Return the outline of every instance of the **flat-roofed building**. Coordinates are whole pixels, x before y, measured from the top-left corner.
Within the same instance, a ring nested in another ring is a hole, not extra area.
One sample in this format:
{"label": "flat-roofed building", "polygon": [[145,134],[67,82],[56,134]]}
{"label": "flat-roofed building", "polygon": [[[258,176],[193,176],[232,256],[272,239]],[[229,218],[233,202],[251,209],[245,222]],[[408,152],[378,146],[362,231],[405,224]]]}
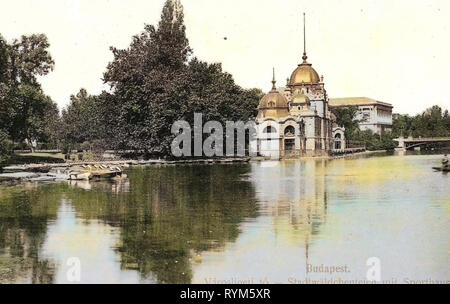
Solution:
{"label": "flat-roofed building", "polygon": [[355,118],[359,121],[359,126],[361,131],[370,130],[375,133],[379,134],[392,131],[393,117],[392,111],[394,107],[390,104],[365,97],[350,97],[348,98],[329,98],[329,104],[330,108],[349,107],[356,107],[358,110],[357,114]]}

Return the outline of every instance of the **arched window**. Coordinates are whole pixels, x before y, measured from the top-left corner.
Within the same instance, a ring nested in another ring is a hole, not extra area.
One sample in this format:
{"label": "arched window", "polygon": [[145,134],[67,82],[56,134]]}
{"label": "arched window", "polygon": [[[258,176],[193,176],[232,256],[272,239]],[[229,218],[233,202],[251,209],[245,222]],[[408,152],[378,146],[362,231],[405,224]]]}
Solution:
{"label": "arched window", "polygon": [[268,103],[269,108],[270,107],[275,107],[275,102],[271,101]]}
{"label": "arched window", "polygon": [[276,129],[274,127],[270,126],[269,126],[264,129],[264,133],[275,133],[276,131]]}
{"label": "arched window", "polygon": [[335,136],[334,141],[334,145],[336,150],[340,150],[342,146],[341,141],[342,138],[340,133],[337,133]]}
{"label": "arched window", "polygon": [[295,128],[292,126],[287,126],[284,131],[284,135],[287,136],[295,136]]}

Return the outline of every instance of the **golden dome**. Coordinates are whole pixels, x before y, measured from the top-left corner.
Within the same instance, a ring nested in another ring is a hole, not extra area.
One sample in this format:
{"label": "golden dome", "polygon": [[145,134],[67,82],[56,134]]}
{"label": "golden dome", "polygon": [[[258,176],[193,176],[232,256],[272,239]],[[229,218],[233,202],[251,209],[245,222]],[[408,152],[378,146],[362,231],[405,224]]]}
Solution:
{"label": "golden dome", "polygon": [[320,78],[318,74],[312,66],[312,65],[304,61],[304,62],[300,64],[297,68],[292,74],[290,80],[290,84],[293,85],[299,85],[303,83],[308,84],[317,84],[320,82]]}
{"label": "golden dome", "polygon": [[270,118],[277,119],[289,116],[288,102],[285,96],[284,96],[276,90],[273,89],[261,99],[258,109],[259,110],[258,115],[258,119],[265,119]]}
{"label": "golden dome", "polygon": [[296,104],[310,104],[310,99],[305,95],[301,93],[298,93],[293,96],[293,103]]}
{"label": "golden dome", "polygon": [[272,90],[262,98],[259,104],[259,109],[265,109],[284,108],[288,108],[288,102],[285,96],[284,96],[276,90]]}
{"label": "golden dome", "polygon": [[268,118],[272,118],[276,119],[285,117],[289,116],[289,109],[288,102],[285,96],[280,93],[276,88],[275,74],[275,70],[273,70],[272,90],[262,98],[259,104],[258,109],[258,119],[261,120]]}

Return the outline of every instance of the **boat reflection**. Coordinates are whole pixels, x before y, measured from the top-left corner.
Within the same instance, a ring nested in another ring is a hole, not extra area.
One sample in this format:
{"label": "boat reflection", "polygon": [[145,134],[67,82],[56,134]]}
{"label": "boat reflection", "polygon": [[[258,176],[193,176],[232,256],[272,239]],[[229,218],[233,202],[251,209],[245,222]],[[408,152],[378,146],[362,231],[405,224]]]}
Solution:
{"label": "boat reflection", "polygon": [[93,190],[106,191],[117,194],[122,193],[130,192],[130,182],[128,178],[120,178],[122,179],[104,180],[67,180],[67,182],[70,186],[82,189],[88,191]]}

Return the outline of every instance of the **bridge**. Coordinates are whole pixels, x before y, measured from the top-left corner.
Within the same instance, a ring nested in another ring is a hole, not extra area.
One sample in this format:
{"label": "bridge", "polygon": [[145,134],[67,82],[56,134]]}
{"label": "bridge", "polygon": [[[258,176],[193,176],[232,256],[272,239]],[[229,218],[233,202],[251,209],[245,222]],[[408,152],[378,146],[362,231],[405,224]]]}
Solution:
{"label": "bridge", "polygon": [[405,150],[412,149],[424,146],[434,145],[445,144],[450,144],[450,137],[442,137],[422,138],[414,138],[410,137],[406,138],[398,138],[393,140],[399,142],[397,149],[401,149]]}

